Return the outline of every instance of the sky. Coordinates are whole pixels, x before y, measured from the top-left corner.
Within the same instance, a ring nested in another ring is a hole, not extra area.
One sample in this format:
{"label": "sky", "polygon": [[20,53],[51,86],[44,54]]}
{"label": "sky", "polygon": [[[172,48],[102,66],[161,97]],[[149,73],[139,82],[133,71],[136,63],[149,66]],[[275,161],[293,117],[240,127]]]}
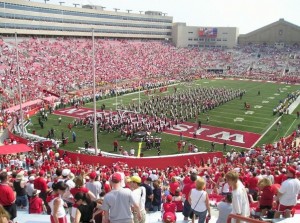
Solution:
{"label": "sky", "polygon": [[[173,22],[185,22],[189,26],[227,27],[238,27],[240,34],[248,33],[283,18],[287,21],[299,26],[300,26],[300,0],[51,0],[46,4],[59,4],[60,1],[65,3],[62,5],[74,7],[73,3],[82,5],[87,4],[99,5],[105,7],[105,10],[112,11],[116,8],[123,12],[128,12],[125,10],[132,10],[132,13],[139,13],[139,11],[160,11],[168,15],[173,17]],[[33,1],[44,3],[44,0],[30,0]]]}

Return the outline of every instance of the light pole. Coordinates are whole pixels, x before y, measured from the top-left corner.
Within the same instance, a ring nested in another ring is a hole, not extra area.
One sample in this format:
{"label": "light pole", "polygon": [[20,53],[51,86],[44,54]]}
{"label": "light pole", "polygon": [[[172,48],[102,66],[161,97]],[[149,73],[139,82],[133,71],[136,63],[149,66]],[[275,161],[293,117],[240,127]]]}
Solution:
{"label": "light pole", "polygon": [[140,113],[141,97],[141,82],[139,79],[139,101],[138,112]]}
{"label": "light pole", "polygon": [[139,11],[141,15],[143,12],[143,11]]}
{"label": "light pole", "polygon": [[46,5],[47,1],[51,1],[49,0],[44,0],[44,1]]}
{"label": "light pole", "polygon": [[60,6],[66,2],[60,2],[62,1],[59,2]]}
{"label": "light pole", "polygon": [[116,90],[115,89],[116,101],[115,104],[116,102],[116,112],[117,110],[118,101],[117,94],[117,80],[116,78],[115,86]]}
{"label": "light pole", "polygon": [[97,142],[98,144],[97,131],[97,121],[96,104],[96,86],[95,69],[95,52],[94,29],[92,29],[92,55],[93,77],[93,97],[94,105],[93,103],[94,113],[94,139],[95,151],[95,155],[99,154],[98,153],[98,147]]}
{"label": "light pole", "polygon": [[116,12],[121,9],[117,8],[113,8],[115,11]]}
{"label": "light pole", "polygon": [[81,4],[73,3],[74,7],[76,7],[80,5]]}
{"label": "light pole", "polygon": [[127,10],[129,9],[125,10],[129,13],[133,10]]}
{"label": "light pole", "polygon": [[20,115],[21,127],[21,135],[24,135],[24,129],[23,116],[22,103],[22,99],[21,82],[20,84],[21,80],[20,76],[19,59],[18,48],[17,37],[17,33],[15,33],[15,45],[16,49],[17,69],[18,87],[19,95],[20,111]]}

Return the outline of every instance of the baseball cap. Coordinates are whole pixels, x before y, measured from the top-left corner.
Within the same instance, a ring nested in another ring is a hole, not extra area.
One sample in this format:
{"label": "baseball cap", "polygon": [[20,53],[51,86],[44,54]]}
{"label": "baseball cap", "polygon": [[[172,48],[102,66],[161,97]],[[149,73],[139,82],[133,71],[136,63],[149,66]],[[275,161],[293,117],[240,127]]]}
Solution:
{"label": "baseball cap", "polygon": [[90,179],[95,179],[97,177],[97,173],[94,171],[89,174]]}
{"label": "baseball cap", "polygon": [[35,179],[35,177],[34,176],[30,176],[29,179],[29,181],[34,181]]}
{"label": "baseball cap", "polygon": [[62,172],[62,176],[68,176],[70,173],[71,172],[70,169],[63,169]]}
{"label": "baseball cap", "polygon": [[39,173],[39,176],[44,176],[45,172],[46,171],[41,170]]}
{"label": "baseball cap", "polygon": [[114,173],[111,178],[111,181],[114,183],[119,183],[120,182],[122,178],[120,174],[118,173]]}
{"label": "baseball cap", "polygon": [[289,171],[292,175],[293,173],[294,178],[296,174],[296,170],[294,168],[290,167],[288,167],[288,173]]}
{"label": "baseball cap", "polygon": [[170,212],[166,212],[163,216],[163,221],[174,222],[176,221],[176,217],[174,213]]}
{"label": "baseball cap", "polygon": [[32,196],[34,196],[38,195],[41,191],[36,189],[35,189],[32,194]]}
{"label": "baseball cap", "polygon": [[130,182],[141,183],[141,178],[138,176],[133,176],[130,178]]}
{"label": "baseball cap", "polygon": [[173,199],[172,195],[167,195],[166,199],[168,200],[166,201],[172,201],[172,197]]}

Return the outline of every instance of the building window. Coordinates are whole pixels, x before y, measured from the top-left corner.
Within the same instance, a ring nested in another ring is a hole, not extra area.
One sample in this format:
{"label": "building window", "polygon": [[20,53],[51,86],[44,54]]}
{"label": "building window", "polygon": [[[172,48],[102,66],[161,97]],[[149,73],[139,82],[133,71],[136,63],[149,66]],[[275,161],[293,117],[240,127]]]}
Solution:
{"label": "building window", "polygon": [[193,32],[188,32],[188,34],[193,34]]}

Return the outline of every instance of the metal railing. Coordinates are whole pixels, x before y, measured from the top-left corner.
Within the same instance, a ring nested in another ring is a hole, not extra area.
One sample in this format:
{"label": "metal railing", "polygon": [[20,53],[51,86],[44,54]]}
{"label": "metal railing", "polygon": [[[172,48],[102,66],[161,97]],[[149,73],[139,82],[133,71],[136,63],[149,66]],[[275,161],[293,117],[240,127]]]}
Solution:
{"label": "metal railing", "polygon": [[244,221],[248,223],[266,223],[263,221],[259,220],[247,217],[246,217],[239,215],[234,214],[230,214],[227,219],[227,223],[231,223],[231,220],[234,219]]}

